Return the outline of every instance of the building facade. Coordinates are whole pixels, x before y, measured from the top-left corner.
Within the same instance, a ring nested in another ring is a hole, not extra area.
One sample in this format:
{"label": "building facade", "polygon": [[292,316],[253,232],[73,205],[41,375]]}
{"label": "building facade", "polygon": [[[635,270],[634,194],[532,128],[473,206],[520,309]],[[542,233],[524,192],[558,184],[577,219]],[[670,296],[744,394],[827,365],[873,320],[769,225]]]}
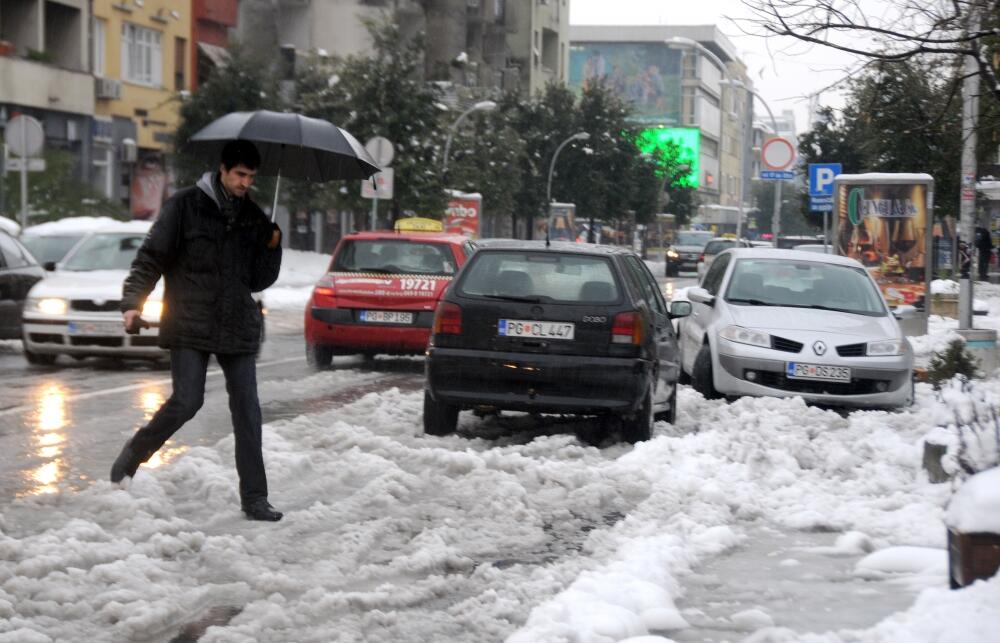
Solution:
{"label": "building facade", "polygon": [[602,79],[634,107],[634,124],[648,128],[665,130],[668,138],[675,135],[669,130],[677,130],[677,143],[692,129],[697,131],[693,147],[691,186],[697,189],[700,205],[697,221],[721,230],[735,230],[742,203],[744,211],[749,200],[748,185],[753,106],[745,87],[751,87],[744,64],[737,58],[733,44],[714,26],[614,26],[574,25],[570,28],[571,42],[569,85],[578,91],[588,83]]}
{"label": "building facade", "polygon": [[363,25],[363,21],[377,19],[389,10],[398,12],[404,37],[426,31],[425,79],[439,82],[453,102],[472,101],[496,95],[505,89],[529,96],[543,88],[548,81],[565,82],[568,71],[569,30],[569,0],[319,0],[244,0],[240,3],[237,33],[238,40],[253,48],[276,51],[287,45],[294,46],[296,53],[321,52],[331,56],[365,55],[371,51],[372,43]]}
{"label": "building facade", "polygon": [[120,179],[119,185],[127,188],[127,202],[134,218],[155,217],[170,185],[166,154],[171,149],[179,118],[180,101],[189,90],[192,72],[191,53],[192,21],[191,2],[116,2],[112,0],[92,0],[92,67],[96,87],[94,112],[95,128],[100,134],[99,154],[94,153],[95,164],[102,156]]}
{"label": "building facade", "polygon": [[191,76],[190,91],[196,90],[200,83],[204,82],[214,70],[224,66],[229,56],[226,48],[229,43],[230,32],[237,24],[239,0],[194,0],[191,4],[192,43],[191,52]]}
{"label": "building facade", "polygon": [[74,156],[74,178],[90,184],[105,197],[127,203],[134,217],[154,217],[168,189],[165,153],[170,150],[179,120],[178,109],[182,98],[190,88],[192,23],[191,2],[168,2],[164,0],[0,0],[0,126],[15,114],[26,113],[43,122],[46,148],[64,149]]}

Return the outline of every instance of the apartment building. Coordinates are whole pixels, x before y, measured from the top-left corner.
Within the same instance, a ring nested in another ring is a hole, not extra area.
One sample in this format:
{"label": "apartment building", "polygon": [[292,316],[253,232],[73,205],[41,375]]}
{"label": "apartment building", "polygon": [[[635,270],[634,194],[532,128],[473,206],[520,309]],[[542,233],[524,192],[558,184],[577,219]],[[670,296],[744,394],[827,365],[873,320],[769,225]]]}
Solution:
{"label": "apartment building", "polygon": [[550,81],[565,82],[568,72],[569,26],[569,0],[243,0],[240,4],[237,33],[243,43],[276,51],[284,45],[292,45],[299,54],[318,50],[332,56],[363,55],[371,51],[372,44],[361,22],[380,17],[388,11],[398,11],[404,36],[426,31],[425,79],[440,82],[453,102],[469,101],[495,95],[501,90],[512,90],[528,96],[540,90]]}
{"label": "apartment building", "polygon": [[154,217],[168,189],[168,175],[165,155],[172,145],[181,100],[190,87],[192,68],[191,49],[192,27],[191,2],[163,0],[0,0],[0,127],[14,114],[25,113],[38,118],[44,125],[46,147],[68,150],[75,159],[74,177],[90,184],[107,197],[127,203],[134,217]]}
{"label": "apartment building", "polygon": [[42,0],[0,0],[0,130],[14,115],[25,114],[36,118],[43,124],[47,147],[69,151],[76,160],[75,173],[82,180],[88,180],[91,154],[91,124],[94,107],[95,85],[89,70],[88,42],[89,4],[88,0],[64,0],[57,2]]}
{"label": "apartment building", "polygon": [[734,230],[739,216],[741,200],[745,211],[749,198],[753,105],[745,88],[752,86],[731,42],[713,25],[679,26],[655,25],[619,26],[571,25],[569,85],[579,91],[589,82],[603,81],[633,105],[633,122],[648,129],[648,139],[675,141],[690,155],[684,159],[691,168],[690,186],[697,189],[700,203],[698,221],[721,230]]}
{"label": "apartment building", "polygon": [[191,57],[192,72],[190,90],[193,91],[217,69],[224,67],[229,57],[227,47],[231,30],[236,27],[238,15],[238,0],[193,0],[191,7],[192,20]]}
{"label": "apartment building", "polygon": [[95,80],[95,165],[103,157],[110,169],[112,183],[117,178],[118,187],[128,186],[127,198],[132,216],[138,218],[154,218],[167,192],[169,182],[166,154],[171,148],[178,122],[180,101],[189,89],[192,70],[190,43],[192,32],[191,3],[165,0],[92,0],[92,69]]}

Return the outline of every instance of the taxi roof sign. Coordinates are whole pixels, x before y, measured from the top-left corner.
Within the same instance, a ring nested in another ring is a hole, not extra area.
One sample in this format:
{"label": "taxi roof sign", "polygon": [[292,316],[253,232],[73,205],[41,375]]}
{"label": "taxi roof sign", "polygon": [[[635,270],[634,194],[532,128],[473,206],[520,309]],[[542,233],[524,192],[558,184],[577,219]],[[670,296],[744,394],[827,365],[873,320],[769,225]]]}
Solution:
{"label": "taxi roof sign", "polygon": [[421,217],[408,217],[396,221],[393,229],[397,232],[443,232],[443,223],[439,220]]}

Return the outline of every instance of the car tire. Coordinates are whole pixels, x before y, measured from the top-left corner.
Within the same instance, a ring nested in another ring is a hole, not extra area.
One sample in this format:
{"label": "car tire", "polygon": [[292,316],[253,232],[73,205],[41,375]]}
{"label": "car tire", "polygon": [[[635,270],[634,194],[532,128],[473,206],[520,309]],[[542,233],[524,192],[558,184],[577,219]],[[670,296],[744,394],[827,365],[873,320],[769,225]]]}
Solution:
{"label": "car tire", "polygon": [[715,389],[713,379],[711,350],[708,344],[704,344],[695,359],[691,378],[693,387],[707,399],[717,399],[721,397],[720,393]]}
{"label": "car tire", "polygon": [[423,425],[425,434],[437,436],[444,436],[454,433],[456,429],[459,409],[455,406],[434,400],[429,393],[425,390],[423,408]]}
{"label": "car tire", "polygon": [[652,384],[647,390],[640,407],[634,415],[622,418],[621,429],[622,440],[633,444],[650,439],[654,422]]}
{"label": "car tire", "polygon": [[319,344],[312,344],[306,343],[306,354],[307,362],[314,370],[322,370],[330,368],[332,361],[334,351],[331,347]]}
{"label": "car tire", "polygon": [[679,266],[676,265],[672,266],[669,263],[666,268],[666,277],[677,277],[679,274]]}
{"label": "car tire", "polygon": [[24,355],[29,364],[36,365],[53,365],[58,356],[55,354],[46,354],[36,353],[25,348],[24,351]]}

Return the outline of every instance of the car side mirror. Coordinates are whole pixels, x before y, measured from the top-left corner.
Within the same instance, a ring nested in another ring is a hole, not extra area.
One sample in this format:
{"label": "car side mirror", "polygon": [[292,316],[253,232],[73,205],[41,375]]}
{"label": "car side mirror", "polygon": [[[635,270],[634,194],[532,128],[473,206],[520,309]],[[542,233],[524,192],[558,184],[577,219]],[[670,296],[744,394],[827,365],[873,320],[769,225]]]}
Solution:
{"label": "car side mirror", "polygon": [[710,306],[714,306],[715,297],[702,287],[692,287],[687,290],[688,299],[694,302],[704,304]]}
{"label": "car side mirror", "polygon": [[918,314],[917,309],[911,305],[898,305],[893,311],[894,317],[898,320],[905,320],[917,318]]}
{"label": "car side mirror", "polygon": [[692,307],[690,301],[675,301],[670,304],[669,314],[672,319],[687,317],[692,313]]}
{"label": "car side mirror", "polygon": [[56,269],[56,261],[48,261],[43,263],[43,270],[50,272],[54,272]]}

